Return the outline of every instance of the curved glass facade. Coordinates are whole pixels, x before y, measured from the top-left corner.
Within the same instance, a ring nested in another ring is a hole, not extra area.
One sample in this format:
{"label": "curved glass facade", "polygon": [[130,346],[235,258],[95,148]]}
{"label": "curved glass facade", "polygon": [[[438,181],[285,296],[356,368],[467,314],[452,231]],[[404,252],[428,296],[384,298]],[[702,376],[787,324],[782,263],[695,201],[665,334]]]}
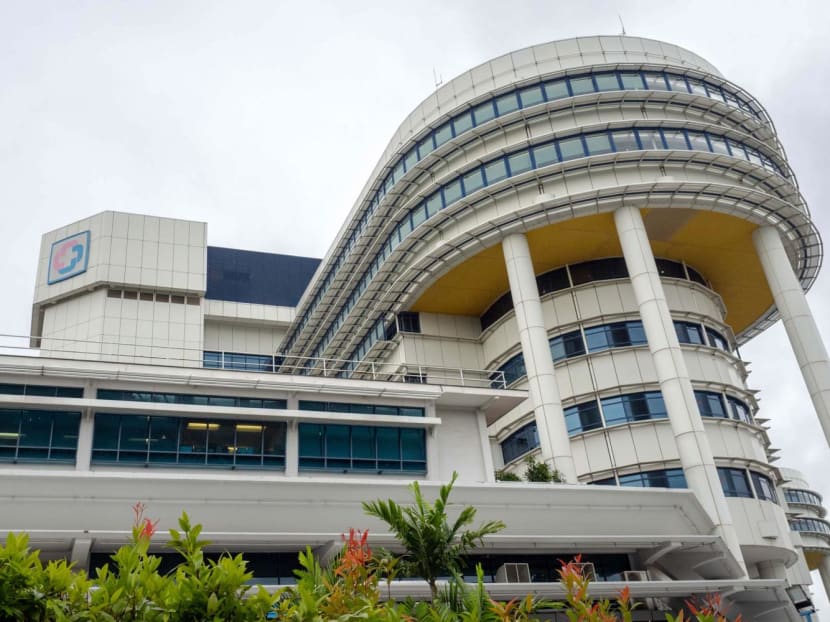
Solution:
{"label": "curved glass facade", "polygon": [[784,488],[783,489],[785,501],[788,503],[808,505],[822,507],[822,498],[817,494],[809,490]]}
{"label": "curved glass facade", "polygon": [[790,519],[789,523],[791,530],[799,532],[809,532],[822,534],[830,537],[830,523],[821,519],[809,518],[797,518],[795,519]]}
{"label": "curved glass facade", "polygon": [[[388,166],[390,170],[371,197],[366,200],[368,206],[330,268],[321,286],[304,315],[298,330],[302,329],[327,290],[337,272],[356,244],[381,201],[397,182],[420,161],[443,144],[501,116],[544,103],[592,93],[620,91],[653,91],[678,92],[710,98],[742,110],[765,124],[765,118],[738,92],[714,83],[669,71],[589,71],[575,75],[549,80],[510,91],[482,102],[451,117],[440,126],[423,137],[403,155]],[[292,349],[294,342],[294,338],[286,345],[286,351]]]}
{"label": "curved glass facade", "polygon": [[[553,361],[556,362],[590,353],[600,352],[608,349],[647,345],[642,322],[638,320],[630,320],[592,326],[558,335],[549,339],[549,345]],[[504,388],[526,376],[526,368],[523,354],[519,353],[511,357],[499,367],[491,377],[491,388]],[[686,321],[674,321],[680,344],[688,345],[708,345],[712,347],[719,347],[713,342],[707,343],[703,340],[704,328],[709,329],[703,325]],[[717,411],[714,402],[710,405],[699,402],[702,414],[705,408],[709,416],[729,417],[722,401]],[[744,421],[743,410],[733,417]],[[715,397],[721,395],[714,392]],[[725,338],[720,336],[725,343]],[[712,329],[716,334],[721,335]]]}
{"label": "curved glass facade", "polygon": [[[469,195],[506,179],[556,164],[590,156],[642,150],[701,151],[747,160],[785,178],[787,174],[767,155],[747,144],[707,131],[699,131],[676,128],[640,127],[636,128],[584,132],[548,141],[494,158],[446,182],[421,202],[407,212],[387,238],[329,326],[310,356],[319,357],[327,346],[382,265],[395,249],[410,233],[437,213]],[[302,330],[322,297],[326,287],[321,287],[296,329]],[[764,187],[775,196],[779,188],[759,177],[747,173],[744,177]],[[359,359],[357,349],[345,358]],[[295,337],[288,342],[287,349],[293,347]]]}

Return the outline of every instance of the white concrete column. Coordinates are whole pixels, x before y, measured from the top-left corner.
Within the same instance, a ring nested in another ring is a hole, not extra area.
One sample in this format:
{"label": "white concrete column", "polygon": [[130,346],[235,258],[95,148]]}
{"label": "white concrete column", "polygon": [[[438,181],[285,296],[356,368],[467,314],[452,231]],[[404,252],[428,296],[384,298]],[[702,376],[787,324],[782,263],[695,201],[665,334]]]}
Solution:
{"label": "white concrete column", "polygon": [[299,431],[298,433],[299,423],[295,420],[289,420],[286,425],[285,454],[285,468],[284,472],[287,477],[298,477],[299,452]]}
{"label": "white concrete column", "polygon": [[826,597],[830,600],[830,556],[826,555],[822,558],[821,564],[819,568],[819,572],[823,585]]}
{"label": "white concrete column", "polygon": [[830,362],[828,354],[801,286],[793,270],[777,229],[772,226],[764,226],[755,230],[753,237],[754,244],[777,308],[782,320],[800,369],[828,443],[830,445]]}
{"label": "white concrete column", "polygon": [[573,484],[577,483],[576,471],[572,455],[546,330],[544,325],[541,305],[529,248],[525,235],[518,233],[503,238],[502,245],[526,369],[530,401],[534,410],[543,461],[557,469],[564,477],[566,482]]}
{"label": "white concrete column", "polygon": [[695,399],[690,378],[676,334],[664,291],[639,208],[626,206],[616,210],[614,217],[622,249],[670,422],[687,484],[707,511],[730,550],[741,565],[745,567],[737,535],[718,476],[712,452]]}
{"label": "white concrete column", "polygon": [[476,413],[476,420],[478,428],[478,439],[482,454],[482,461],[484,470],[483,481],[487,483],[495,483],[495,469],[492,450],[490,444],[485,413],[480,408]]}

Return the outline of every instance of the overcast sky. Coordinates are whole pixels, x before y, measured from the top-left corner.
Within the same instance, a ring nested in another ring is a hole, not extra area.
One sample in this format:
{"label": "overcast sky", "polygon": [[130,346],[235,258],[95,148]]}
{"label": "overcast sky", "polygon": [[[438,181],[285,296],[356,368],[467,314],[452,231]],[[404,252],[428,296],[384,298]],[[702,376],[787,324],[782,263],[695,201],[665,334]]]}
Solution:
{"label": "overcast sky", "polygon": [[[754,94],[770,112],[820,231],[830,237],[830,172],[828,168],[830,77],[830,5],[824,2],[636,1],[420,1],[189,2],[163,1],[52,2],[0,0],[0,199],[5,265],[0,276],[4,301],[0,309],[0,333],[27,334],[40,234],[105,209],[207,221],[209,244],[322,258],[398,123],[434,89],[434,71],[447,80],[474,65],[511,50],[546,41],[584,35],[621,33],[620,15],[628,34],[674,42],[704,56],[732,80]],[[750,386],[763,390],[761,416],[771,419],[773,445],[782,449],[779,465],[800,468],[830,503],[830,455],[780,323],[741,350],[751,364]],[[808,297],[822,331],[830,338],[830,278],[826,269]]]}

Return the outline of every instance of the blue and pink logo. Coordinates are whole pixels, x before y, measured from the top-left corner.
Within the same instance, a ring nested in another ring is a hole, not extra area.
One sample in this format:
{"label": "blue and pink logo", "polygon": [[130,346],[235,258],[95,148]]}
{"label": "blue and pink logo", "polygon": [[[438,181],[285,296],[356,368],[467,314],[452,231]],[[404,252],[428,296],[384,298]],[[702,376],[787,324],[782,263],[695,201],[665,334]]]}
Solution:
{"label": "blue and pink logo", "polygon": [[88,230],[52,243],[49,264],[47,281],[49,285],[71,278],[83,273],[88,269],[89,253],[90,231]]}

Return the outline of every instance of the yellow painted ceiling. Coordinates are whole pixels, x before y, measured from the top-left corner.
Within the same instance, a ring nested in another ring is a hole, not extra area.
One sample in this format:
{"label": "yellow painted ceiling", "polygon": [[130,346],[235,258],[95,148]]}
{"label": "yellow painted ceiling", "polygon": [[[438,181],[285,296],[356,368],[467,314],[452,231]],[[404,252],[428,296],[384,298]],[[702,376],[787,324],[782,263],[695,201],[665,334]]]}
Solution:
{"label": "yellow painted ceiling", "polygon": [[[715,212],[673,209],[651,209],[644,212],[644,219],[655,256],[684,261],[701,272],[711,283],[714,290],[721,295],[728,311],[726,319],[736,333],[740,333],[763,314],[772,304],[772,298],[752,243],[751,234],[757,225],[736,217]],[[411,307],[412,311],[479,316],[509,288],[501,247],[496,244],[462,263],[434,282]],[[622,255],[611,212],[545,226],[527,234],[535,271],[539,274],[563,265],[598,258]]]}

